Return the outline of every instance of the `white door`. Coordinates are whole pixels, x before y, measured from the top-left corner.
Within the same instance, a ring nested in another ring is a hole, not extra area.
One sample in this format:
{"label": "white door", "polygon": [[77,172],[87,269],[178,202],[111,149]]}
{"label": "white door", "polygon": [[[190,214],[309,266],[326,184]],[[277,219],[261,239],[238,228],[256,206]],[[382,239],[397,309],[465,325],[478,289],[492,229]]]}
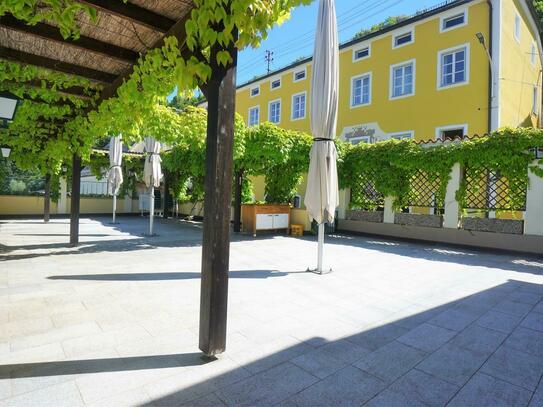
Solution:
{"label": "white door", "polygon": [[265,214],[257,214],[256,217],[256,229],[259,230],[268,230],[273,229],[273,215]]}

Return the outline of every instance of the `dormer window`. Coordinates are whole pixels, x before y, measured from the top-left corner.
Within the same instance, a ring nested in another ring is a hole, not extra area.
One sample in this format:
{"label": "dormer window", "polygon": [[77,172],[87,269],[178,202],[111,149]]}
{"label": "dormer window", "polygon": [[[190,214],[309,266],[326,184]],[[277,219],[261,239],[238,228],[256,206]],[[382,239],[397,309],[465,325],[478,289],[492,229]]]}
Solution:
{"label": "dormer window", "polygon": [[410,44],[414,42],[414,35],[413,31],[409,31],[411,32],[404,33],[393,37],[393,48],[396,48],[404,46]]}
{"label": "dormer window", "polygon": [[361,49],[354,50],[354,58],[353,58],[355,61],[364,59],[369,57],[370,55],[370,50],[369,46],[365,46],[367,47],[359,48]]}
{"label": "dormer window", "polygon": [[278,79],[272,80],[270,84],[270,88],[273,90],[275,89],[279,89],[281,86],[281,80],[279,77]]}
{"label": "dormer window", "polygon": [[251,97],[254,97],[259,95],[260,93],[260,86],[256,86],[256,87],[251,88],[250,93]]}
{"label": "dormer window", "polygon": [[295,71],[293,80],[294,82],[298,82],[304,80],[306,77],[306,72],[305,67],[303,70]]}

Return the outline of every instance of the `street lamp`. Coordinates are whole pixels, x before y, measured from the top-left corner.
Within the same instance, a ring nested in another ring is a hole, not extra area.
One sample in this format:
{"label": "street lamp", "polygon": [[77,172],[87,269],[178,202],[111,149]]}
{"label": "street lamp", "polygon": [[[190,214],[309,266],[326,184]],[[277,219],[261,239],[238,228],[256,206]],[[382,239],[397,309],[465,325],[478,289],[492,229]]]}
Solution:
{"label": "street lamp", "polygon": [[16,112],[18,106],[19,98],[11,93],[6,91],[0,91],[0,121],[4,122],[4,126],[7,125],[6,121],[11,121],[14,119]]}
{"label": "street lamp", "polygon": [[493,59],[487,46],[486,40],[484,36],[481,32],[478,32],[475,34],[479,42],[483,47],[486,53],[490,66],[491,74],[492,78],[491,95],[492,99],[494,96],[494,89],[495,81],[494,68]]}
{"label": "street lamp", "polygon": [[9,158],[11,152],[11,148],[7,147],[1,147],[1,153],[3,158]]}

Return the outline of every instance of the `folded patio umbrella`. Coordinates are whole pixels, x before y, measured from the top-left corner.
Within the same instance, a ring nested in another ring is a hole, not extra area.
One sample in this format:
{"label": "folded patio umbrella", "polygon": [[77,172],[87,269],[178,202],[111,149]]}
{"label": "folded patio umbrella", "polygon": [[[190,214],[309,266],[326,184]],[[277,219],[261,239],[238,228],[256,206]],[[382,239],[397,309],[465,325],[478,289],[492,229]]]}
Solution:
{"label": "folded patio umbrella", "polygon": [[108,173],[108,182],[111,189],[111,193],[113,196],[113,215],[112,222],[115,223],[116,217],[117,196],[119,192],[123,179],[121,164],[122,164],[122,145],[121,136],[117,136],[115,137],[111,137],[109,145],[109,153],[110,167]]}
{"label": "folded patio umbrella", "polygon": [[311,90],[311,128],[314,139],[310,154],[310,162],[307,187],[304,202],[308,211],[310,218],[318,223],[318,255],[317,272],[322,273],[323,252],[324,244],[324,222],[334,222],[335,213],[339,199],[337,169],[337,153],[334,140],[336,133],[338,101],[339,65],[339,48],[335,7],[334,0],[320,0],[314,49]]}
{"label": "folded patio umbrella", "polygon": [[161,162],[160,154],[161,146],[154,138],[146,137],[144,141],[145,146],[145,150],[147,154],[144,165],[144,181],[147,187],[150,188],[150,216],[149,235],[153,236],[154,206],[154,187],[160,187],[160,181],[162,177]]}

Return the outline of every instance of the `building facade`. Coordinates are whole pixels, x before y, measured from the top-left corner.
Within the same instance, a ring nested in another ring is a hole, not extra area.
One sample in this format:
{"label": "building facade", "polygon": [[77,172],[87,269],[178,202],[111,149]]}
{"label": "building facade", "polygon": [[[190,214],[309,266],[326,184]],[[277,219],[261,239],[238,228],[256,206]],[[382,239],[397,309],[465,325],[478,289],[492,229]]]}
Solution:
{"label": "building facade", "polygon": [[[352,143],[381,141],[392,138],[410,138],[420,141],[486,133],[505,126],[539,126],[541,112],[542,58],[543,52],[538,21],[529,0],[456,0],[420,13],[402,22],[341,45],[340,50],[340,89],[337,133],[339,137]],[[310,132],[309,109],[311,81],[311,59],[306,59],[240,86],[237,91],[236,108],[249,126],[269,121],[285,128]]]}

